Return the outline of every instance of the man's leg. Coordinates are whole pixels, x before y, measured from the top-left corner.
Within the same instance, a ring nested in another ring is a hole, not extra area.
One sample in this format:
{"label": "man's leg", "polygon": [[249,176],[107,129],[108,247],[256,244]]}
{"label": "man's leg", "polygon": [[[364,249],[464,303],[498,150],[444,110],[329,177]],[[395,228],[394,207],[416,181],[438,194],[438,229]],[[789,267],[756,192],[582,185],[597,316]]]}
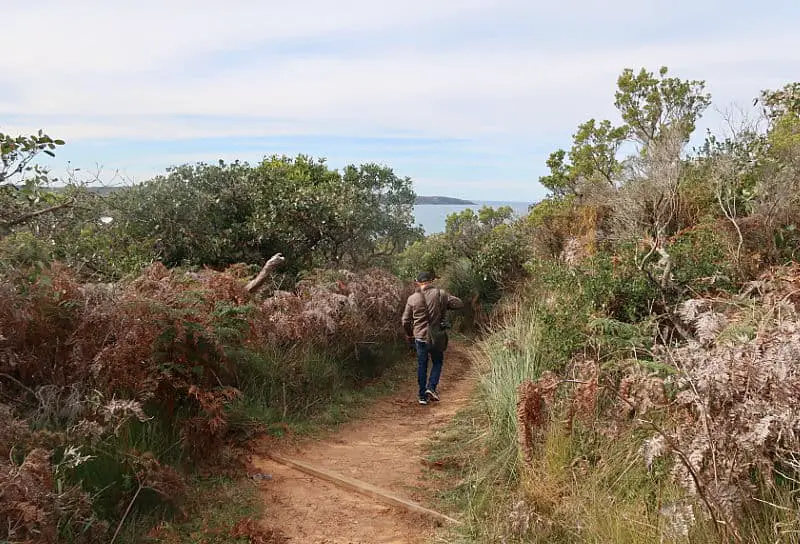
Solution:
{"label": "man's leg", "polygon": [[418,398],[422,400],[427,398],[425,394],[428,370],[428,353],[427,344],[419,340],[415,340],[416,345],[418,364],[418,383],[419,389]]}
{"label": "man's leg", "polygon": [[431,391],[433,400],[439,400],[438,397],[437,389],[443,365],[444,353],[440,351],[431,351],[430,355],[432,362],[432,366],[429,381],[427,386],[427,390]]}

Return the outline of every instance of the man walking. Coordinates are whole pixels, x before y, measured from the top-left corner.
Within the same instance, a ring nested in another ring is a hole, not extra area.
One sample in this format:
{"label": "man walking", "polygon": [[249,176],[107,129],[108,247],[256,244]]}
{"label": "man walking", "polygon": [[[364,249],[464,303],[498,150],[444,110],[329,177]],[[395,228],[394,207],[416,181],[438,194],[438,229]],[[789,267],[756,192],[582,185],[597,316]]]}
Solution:
{"label": "man walking", "polygon": [[[440,401],[437,390],[442,369],[447,340],[447,334],[441,325],[445,318],[447,309],[462,309],[464,305],[461,300],[441,289],[432,287],[433,275],[427,272],[420,272],[415,280],[417,291],[408,298],[402,318],[402,324],[409,342],[413,341],[417,352],[418,368],[419,404],[426,405],[430,401]],[[432,361],[430,376],[428,376],[428,358]]]}

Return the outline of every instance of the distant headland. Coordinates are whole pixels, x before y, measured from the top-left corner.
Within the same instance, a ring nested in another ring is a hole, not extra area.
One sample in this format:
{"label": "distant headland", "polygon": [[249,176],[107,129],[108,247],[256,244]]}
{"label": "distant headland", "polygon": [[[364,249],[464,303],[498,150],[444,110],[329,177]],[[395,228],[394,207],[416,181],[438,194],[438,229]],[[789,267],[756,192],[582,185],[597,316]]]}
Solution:
{"label": "distant headland", "polygon": [[475,205],[475,202],[450,197],[440,196],[417,196],[415,203],[417,205]]}

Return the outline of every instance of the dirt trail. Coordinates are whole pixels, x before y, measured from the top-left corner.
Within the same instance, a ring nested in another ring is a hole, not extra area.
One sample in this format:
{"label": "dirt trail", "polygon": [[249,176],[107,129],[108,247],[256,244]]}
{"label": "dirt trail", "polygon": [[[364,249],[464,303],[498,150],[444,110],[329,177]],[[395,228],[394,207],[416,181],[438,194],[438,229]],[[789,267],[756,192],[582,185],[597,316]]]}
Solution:
{"label": "dirt trail", "polygon": [[[321,441],[308,441],[287,447],[271,442],[267,446],[273,452],[371,484],[428,507],[422,474],[423,468],[424,446],[433,433],[445,426],[468,401],[473,385],[468,356],[463,346],[453,343],[447,352],[439,390],[442,401],[423,406],[416,403],[416,366],[409,361],[407,382],[397,394],[377,400],[359,420],[343,425],[336,433]],[[253,463],[259,471],[271,475],[272,479],[259,483],[267,508],[267,524],[282,530],[292,542],[338,544],[420,543],[431,537],[437,524],[431,519],[345,489],[262,456],[254,458]]]}

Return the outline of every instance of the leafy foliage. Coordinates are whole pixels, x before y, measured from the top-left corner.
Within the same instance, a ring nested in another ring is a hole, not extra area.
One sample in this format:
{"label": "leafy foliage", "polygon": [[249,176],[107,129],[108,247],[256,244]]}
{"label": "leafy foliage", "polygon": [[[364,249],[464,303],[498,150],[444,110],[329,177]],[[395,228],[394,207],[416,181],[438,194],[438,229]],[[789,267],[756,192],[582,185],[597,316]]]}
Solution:
{"label": "leafy foliage", "polygon": [[0,167],[0,185],[12,184],[19,180],[27,180],[31,179],[40,181],[46,178],[47,170],[31,162],[41,153],[54,157],[54,150],[65,143],[63,140],[54,139],[40,130],[37,135],[23,136],[16,136],[0,133],[0,157],[2,157],[2,167]]}
{"label": "leafy foliage", "polygon": [[76,204],[86,200],[87,196],[76,183],[70,183],[63,191],[56,193],[49,188],[53,180],[47,168],[35,161],[42,154],[53,157],[55,149],[65,143],[40,131],[36,135],[24,136],[16,136],[0,133],[0,240],[13,233],[22,230],[39,233],[41,238],[50,242],[53,236],[61,230],[75,212]]}
{"label": "leafy foliage", "polygon": [[[625,125],[592,120],[578,127],[569,152],[559,149],[546,160],[551,174],[539,180],[552,194],[531,208],[528,217],[512,226],[529,245],[525,279],[514,304],[501,300],[493,324],[481,344],[482,394],[473,414],[471,436],[451,445],[457,462],[467,462],[457,485],[472,516],[464,531],[473,541],[538,542],[758,542],[792,540],[797,529],[797,407],[793,405],[795,373],[788,361],[797,359],[797,275],[796,264],[800,196],[800,109],[796,82],[760,95],[764,122],[728,118],[729,132],[709,135],[691,156],[684,149],[699,119],[711,103],[703,81],[669,77],[664,67],[655,73],[625,69],[618,79],[615,103]],[[624,140],[635,144],[635,153],[620,158]]]}
{"label": "leafy foliage", "polygon": [[323,161],[300,155],[296,158],[272,156],[253,167],[245,163],[183,165],[138,186],[111,195],[111,206],[119,211],[118,233],[131,240],[151,240],[162,262],[168,265],[196,265],[223,266],[238,262],[258,262],[277,252],[282,252],[297,272],[317,266],[335,266],[364,267],[403,249],[420,235],[413,226],[412,208],[415,196],[409,178],[400,178],[389,168],[373,164],[346,167],[341,173],[328,168]]}
{"label": "leafy foliage", "polygon": [[705,82],[698,80],[684,80],[674,77],[667,77],[668,69],[661,66],[657,76],[643,68],[637,74],[631,69],[625,69],[617,80],[618,89],[615,95],[615,105],[638,141],[645,145],[649,145],[671,131],[677,131],[687,140],[694,131],[697,119],[710,104],[711,96],[704,92]]}
{"label": "leafy foliage", "polygon": [[470,208],[447,216],[445,233],[430,236],[412,245],[395,259],[395,268],[401,277],[411,279],[419,270],[427,270],[442,278],[450,292],[467,302],[460,324],[467,330],[485,324],[488,311],[500,298],[503,292],[509,289],[525,275],[524,264],[529,256],[529,250],[523,239],[524,234],[513,217],[513,209],[507,206],[496,208],[484,206],[476,212]]}
{"label": "leafy foliage", "polygon": [[622,167],[617,158],[617,152],[629,134],[629,127],[625,125],[614,127],[608,119],[598,122],[593,118],[579,126],[577,131],[573,136],[573,144],[568,154],[563,150],[557,150],[549,156],[546,163],[551,173],[546,176],[540,177],[539,182],[556,196],[561,197],[578,194],[582,184],[599,182],[613,186],[617,183]]}

